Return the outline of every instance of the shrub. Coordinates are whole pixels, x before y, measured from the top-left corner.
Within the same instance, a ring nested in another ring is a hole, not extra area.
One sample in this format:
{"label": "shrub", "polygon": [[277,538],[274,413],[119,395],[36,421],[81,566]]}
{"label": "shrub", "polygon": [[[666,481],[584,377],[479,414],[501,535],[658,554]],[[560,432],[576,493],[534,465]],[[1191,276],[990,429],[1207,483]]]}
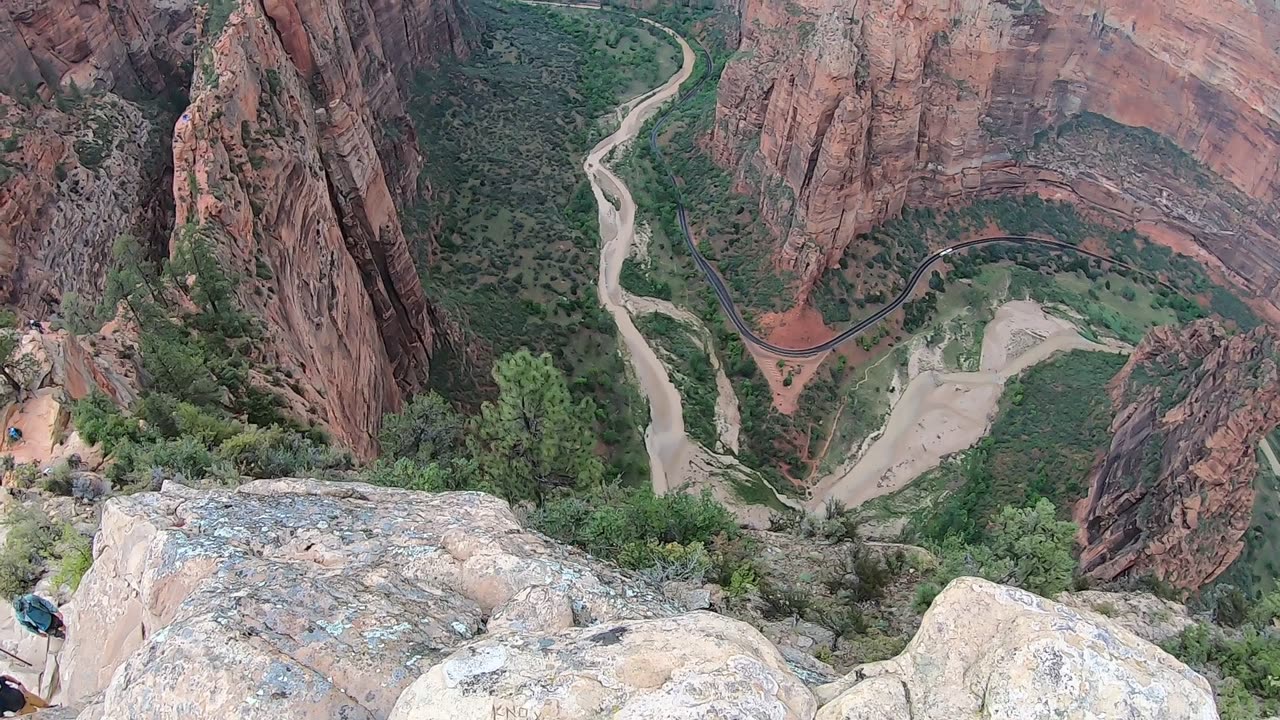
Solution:
{"label": "shrub", "polygon": [[760,583],[759,589],[762,605],[761,613],[768,620],[780,620],[803,616],[812,605],[812,596],[801,588],[780,585],[767,581]]}
{"label": "shrub", "polygon": [[705,545],[718,535],[737,536],[737,528],[733,516],[709,495],[695,496],[679,493],[656,496],[648,489],[627,489],[608,487],[586,495],[562,495],[548,500],[530,518],[532,526],[551,537],[577,545],[600,557],[617,559],[623,548],[632,543],[676,543],[682,545],[698,542]]}
{"label": "shrub", "polygon": [[72,421],[81,438],[91,444],[102,444],[104,451],[110,453],[122,442],[128,440],[137,441],[141,435],[141,429],[137,421],[124,415],[111,399],[98,391],[76,402],[72,410]]}
{"label": "shrub", "polygon": [[217,447],[217,457],[228,462],[239,474],[257,478],[286,477],[319,471],[350,469],[351,458],[342,451],[316,443],[303,435],[277,427],[266,428],[250,427],[245,430],[225,440]]}
{"label": "shrub", "polygon": [[42,511],[20,505],[13,509],[3,521],[8,527],[8,533],[3,547],[0,551],[0,597],[11,598],[29,591],[38,580],[43,568],[44,559],[51,551],[56,540],[56,533],[48,518]]}
{"label": "shrub", "polygon": [[936,583],[932,582],[924,582],[916,587],[913,605],[916,611],[922,613],[926,611],[931,605],[933,601],[942,591],[942,587]]}
{"label": "shrub", "polygon": [[407,458],[401,458],[394,461],[379,460],[363,470],[359,477],[361,481],[380,486],[431,492],[446,490],[445,473],[439,465],[434,463],[423,465]]}
{"label": "shrub", "polygon": [[433,460],[446,460],[456,455],[463,445],[464,420],[444,399],[434,391],[415,396],[400,413],[384,415],[382,428],[378,435],[383,457],[394,459],[409,458],[425,464]]}
{"label": "shrub", "polygon": [[1234,627],[1239,627],[1247,620],[1250,611],[1248,599],[1240,589],[1235,587],[1227,587],[1218,594],[1214,601],[1214,621],[1219,624]]}
{"label": "shrub", "polygon": [[656,583],[671,581],[682,581],[701,582],[713,565],[703,543],[694,541],[686,545],[674,542],[662,544],[652,540],[644,542],[632,542],[623,547],[618,556],[618,563],[624,567],[643,571],[645,577]]}
{"label": "shrub", "polygon": [[37,483],[40,478],[40,470],[39,465],[33,462],[15,465],[13,469],[11,481],[12,486],[19,489],[27,489],[33,487]]}
{"label": "shrub", "polygon": [[78,588],[84,575],[93,562],[91,539],[80,533],[69,522],[62,526],[61,537],[56,549],[60,558],[54,580],[55,585],[68,585],[73,592]]}
{"label": "shrub", "polygon": [[62,462],[49,469],[47,473],[43,475],[40,481],[41,489],[53,495],[70,497],[73,493],[72,470],[66,462]]}
{"label": "shrub", "polygon": [[726,589],[726,594],[732,598],[739,598],[758,587],[759,581],[754,567],[747,565],[743,565],[733,571]]}

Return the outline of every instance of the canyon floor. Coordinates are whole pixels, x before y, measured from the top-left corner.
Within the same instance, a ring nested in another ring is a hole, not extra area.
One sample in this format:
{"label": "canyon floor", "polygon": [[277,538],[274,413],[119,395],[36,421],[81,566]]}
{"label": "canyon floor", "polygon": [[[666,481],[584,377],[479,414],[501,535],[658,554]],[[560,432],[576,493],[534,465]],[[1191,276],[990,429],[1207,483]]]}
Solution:
{"label": "canyon floor", "polygon": [[851,507],[900,489],[949,455],[967,449],[988,433],[1007,380],[1062,351],[1081,350],[1123,353],[1128,348],[1116,343],[1102,344],[1085,339],[1071,322],[1046,314],[1038,304],[1028,301],[1011,301],[1002,305],[986,328],[982,343],[981,368],[975,372],[948,372],[927,368],[912,377],[895,401],[885,426],[855,450],[835,471],[822,478],[812,489],[808,508],[817,511],[831,498]]}

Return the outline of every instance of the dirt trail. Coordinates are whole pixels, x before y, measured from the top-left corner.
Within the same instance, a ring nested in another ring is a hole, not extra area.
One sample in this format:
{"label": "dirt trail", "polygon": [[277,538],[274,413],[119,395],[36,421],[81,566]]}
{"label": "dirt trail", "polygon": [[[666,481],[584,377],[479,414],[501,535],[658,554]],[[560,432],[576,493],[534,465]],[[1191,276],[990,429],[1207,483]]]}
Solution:
{"label": "dirt trail", "polygon": [[633,317],[649,313],[665,314],[690,326],[696,339],[708,356],[716,377],[717,397],[715,412],[715,423],[718,437],[724,448],[736,454],[739,450],[741,419],[738,398],[715,351],[709,332],[699,318],[691,312],[664,299],[633,295],[624,291],[624,304]]}
{"label": "dirt trail", "polygon": [[939,372],[931,369],[912,378],[892,410],[886,426],[864,454],[852,458],[814,486],[808,508],[817,511],[832,496],[851,507],[899,489],[941,462],[943,457],[970,447],[987,434],[1006,380],[1062,351],[1077,349],[1124,353],[1128,348],[1091,342],[1081,337],[1071,323],[1046,315],[1035,303],[1016,301],[1002,305],[984,334],[981,369],[975,372]]}
{"label": "dirt trail", "polygon": [[[649,402],[651,419],[645,435],[654,492],[660,494],[680,485],[689,463],[691,445],[684,428],[681,399],[664,366],[636,327],[626,307],[620,280],[621,267],[635,240],[635,204],[629,189],[604,161],[615,148],[625,145],[635,138],[644,122],[658,110],[662,104],[676,96],[682,83],[692,74],[696,61],[692,48],[675,31],[645,19],[648,24],[669,34],[679,42],[683,56],[682,68],[662,86],[623,105],[618,112],[622,117],[619,128],[590,151],[583,165],[596,199],[602,241],[598,287],[601,304],[613,317],[642,390]],[[617,199],[617,207],[609,201],[609,196]]]}

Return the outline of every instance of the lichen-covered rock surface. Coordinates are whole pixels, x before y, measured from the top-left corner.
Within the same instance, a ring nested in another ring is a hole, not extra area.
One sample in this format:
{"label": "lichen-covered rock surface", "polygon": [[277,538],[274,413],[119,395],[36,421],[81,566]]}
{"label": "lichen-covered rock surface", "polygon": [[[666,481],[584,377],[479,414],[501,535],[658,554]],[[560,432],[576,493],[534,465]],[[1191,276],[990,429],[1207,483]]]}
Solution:
{"label": "lichen-covered rock surface", "polygon": [[818,698],[826,702],[816,717],[822,720],[967,720],[1077,718],[1125,718],[1129,720],[1213,720],[1218,717],[1208,682],[1176,659],[1123,628],[1099,617],[1094,622],[1072,609],[1023,591],[973,578],[953,580],[935,600],[920,629],[903,653],[891,660],[860,666],[842,680],[817,689]]}
{"label": "lichen-covered rock surface", "polygon": [[[103,718],[386,718],[401,691],[455,648],[486,632],[486,619],[546,613],[541,632],[554,632],[575,624],[614,623],[674,613],[658,593],[587,556],[523,530],[504,501],[478,493],[427,494],[307,480],[278,480],[251,483],[233,491],[196,491],[171,483],[161,492],[112,499],[105,507],[93,566],[65,615],[73,631],[63,652],[60,701],[73,704],[104,690]],[[560,613],[545,612],[559,602]]]}
{"label": "lichen-covered rock surface", "polygon": [[570,629],[559,633],[505,634],[486,639],[457,651],[413,684],[397,704],[391,720],[488,720],[494,717],[544,717],[571,720],[607,717],[622,720],[733,718],[812,719],[818,704],[803,683],[791,673],[779,652],[750,625],[708,612],[697,612],[676,617]]}
{"label": "lichen-covered rock surface", "polygon": [[1085,717],[1215,719],[1208,683],[1164,652],[1098,615],[1091,617],[1024,592],[974,579],[956,579],[935,601],[914,641],[894,660],[859,667],[842,680],[811,690],[785,655],[750,624],[707,611],[681,613],[655,586],[523,528],[505,502],[480,493],[422,493],[357,484],[280,478],[223,490],[197,490],[171,483],[158,492],[111,498],[104,504],[93,566],[64,612],[70,633],[64,646],[53,643],[41,687],[78,720],[311,720],[417,720],[509,717],[594,718],[943,719]]}

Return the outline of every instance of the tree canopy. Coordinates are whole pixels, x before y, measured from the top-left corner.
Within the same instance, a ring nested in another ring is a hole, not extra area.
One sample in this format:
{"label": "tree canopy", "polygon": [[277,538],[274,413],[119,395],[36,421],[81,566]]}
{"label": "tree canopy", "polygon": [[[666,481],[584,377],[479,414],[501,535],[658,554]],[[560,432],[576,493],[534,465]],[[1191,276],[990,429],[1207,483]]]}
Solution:
{"label": "tree canopy", "polygon": [[564,374],[556,368],[549,353],[535,356],[526,349],[501,357],[492,369],[499,391],[497,401],[484,403],[472,423],[468,444],[480,483],[491,487],[509,499],[541,501],[548,489],[557,487],[588,488],[600,484],[605,467],[596,452],[597,438],[592,430],[597,408],[588,397],[574,404]]}

